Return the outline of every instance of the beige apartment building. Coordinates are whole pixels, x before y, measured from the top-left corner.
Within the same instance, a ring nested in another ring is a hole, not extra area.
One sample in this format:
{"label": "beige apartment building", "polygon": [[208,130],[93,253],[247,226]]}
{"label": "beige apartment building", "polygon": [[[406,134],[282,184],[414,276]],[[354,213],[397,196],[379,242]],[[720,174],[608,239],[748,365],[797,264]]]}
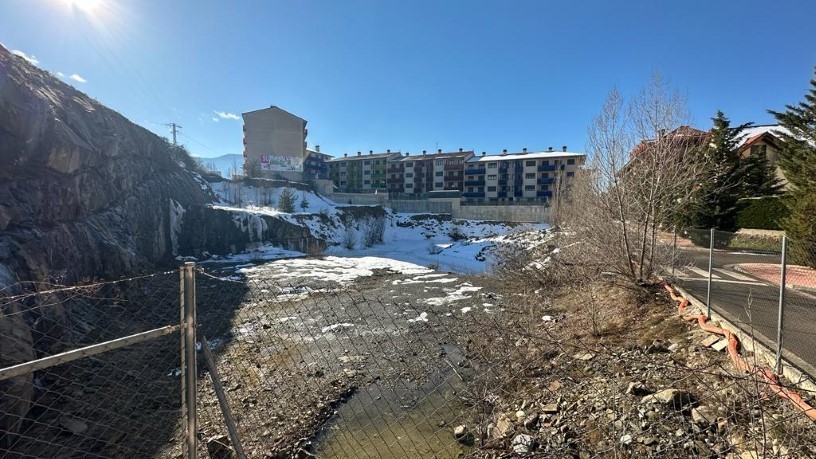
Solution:
{"label": "beige apartment building", "polygon": [[268,177],[281,176],[296,180],[300,179],[306,154],[307,121],[276,106],[272,106],[268,108],[242,113],[244,137],[244,170],[247,175],[258,177]]}

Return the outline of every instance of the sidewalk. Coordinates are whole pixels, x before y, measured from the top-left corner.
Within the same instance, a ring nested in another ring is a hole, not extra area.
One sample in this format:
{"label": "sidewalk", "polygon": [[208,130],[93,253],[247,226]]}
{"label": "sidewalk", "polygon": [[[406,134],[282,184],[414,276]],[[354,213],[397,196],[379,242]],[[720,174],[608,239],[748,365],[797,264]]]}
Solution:
{"label": "sidewalk", "polygon": [[[816,269],[797,265],[788,265],[786,275],[786,286],[794,288],[800,288],[816,290]],[[735,265],[734,270],[745,273],[779,286],[780,280],[780,265],[767,263],[744,263]]]}

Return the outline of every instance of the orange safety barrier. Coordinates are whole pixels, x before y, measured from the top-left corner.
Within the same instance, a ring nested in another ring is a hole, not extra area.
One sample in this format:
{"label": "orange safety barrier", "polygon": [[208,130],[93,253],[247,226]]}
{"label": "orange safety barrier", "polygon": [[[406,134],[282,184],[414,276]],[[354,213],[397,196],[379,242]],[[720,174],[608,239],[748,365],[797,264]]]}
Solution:
{"label": "orange safety barrier", "polygon": [[788,400],[807,415],[810,419],[816,421],[816,409],[810,405],[797,393],[780,385],[778,378],[771,370],[754,366],[745,361],[739,353],[739,340],[732,332],[710,324],[707,317],[703,314],[684,314],[684,311],[689,304],[689,300],[681,296],[676,295],[674,290],[667,282],[663,285],[674,301],[678,302],[678,313],[684,320],[692,322],[696,321],[701,329],[725,337],[728,341],[728,353],[735,365],[744,372],[762,376],[768,384],[769,390],[773,393]]}

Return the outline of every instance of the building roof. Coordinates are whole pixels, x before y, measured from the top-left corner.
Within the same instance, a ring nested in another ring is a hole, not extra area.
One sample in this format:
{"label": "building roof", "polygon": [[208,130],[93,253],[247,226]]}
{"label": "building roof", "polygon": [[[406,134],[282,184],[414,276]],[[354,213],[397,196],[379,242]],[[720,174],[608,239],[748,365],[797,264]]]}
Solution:
{"label": "building roof", "polygon": [[248,115],[256,114],[257,113],[267,111],[274,109],[285,113],[302,121],[306,122],[306,120],[279,107],[272,105],[272,106],[265,108],[242,113],[242,117]]}
{"label": "building roof", "polygon": [[749,147],[752,144],[762,138],[767,136],[771,136],[776,140],[781,140],[779,134],[779,133],[790,134],[790,131],[779,125],[761,125],[759,126],[754,126],[747,128],[740,132],[741,138],[738,147],[741,149]]}
{"label": "building roof", "polygon": [[397,152],[392,152],[390,153],[375,153],[377,154],[370,153],[368,154],[350,155],[331,159],[327,162],[339,162],[355,160],[364,160],[373,159],[390,158],[396,156],[401,156],[401,154]]}
{"label": "building roof", "polygon": [[442,153],[429,153],[419,154],[412,156],[408,154],[400,159],[400,161],[407,161],[430,160],[438,159],[443,158],[445,159],[461,157],[464,158],[475,153],[471,150],[469,151],[441,152]]}
{"label": "building roof", "polygon": [[557,151],[542,151],[538,152],[523,152],[494,155],[475,156],[467,161],[468,163],[489,162],[515,160],[542,159],[573,158],[580,157],[585,157],[586,153]]}
{"label": "building roof", "polygon": [[330,160],[331,156],[331,155],[307,148],[306,150],[306,154],[307,156],[312,155],[319,156],[323,158],[325,160]]}

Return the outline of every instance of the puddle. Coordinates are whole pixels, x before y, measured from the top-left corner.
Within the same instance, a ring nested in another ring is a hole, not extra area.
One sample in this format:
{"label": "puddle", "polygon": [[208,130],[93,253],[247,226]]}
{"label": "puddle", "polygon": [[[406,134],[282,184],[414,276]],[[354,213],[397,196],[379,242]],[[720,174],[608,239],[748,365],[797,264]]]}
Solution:
{"label": "puddle", "polygon": [[418,385],[402,381],[385,384],[381,381],[370,384],[360,390],[348,401],[339,407],[336,414],[318,433],[315,440],[315,452],[318,457],[346,459],[357,458],[459,458],[470,448],[459,444],[451,433],[455,426],[466,422],[469,417],[469,410],[456,395],[466,388],[466,380],[472,370],[458,366],[466,358],[457,347],[445,345],[446,358],[456,370],[441,361],[440,372],[433,376],[430,381],[422,385]]}

